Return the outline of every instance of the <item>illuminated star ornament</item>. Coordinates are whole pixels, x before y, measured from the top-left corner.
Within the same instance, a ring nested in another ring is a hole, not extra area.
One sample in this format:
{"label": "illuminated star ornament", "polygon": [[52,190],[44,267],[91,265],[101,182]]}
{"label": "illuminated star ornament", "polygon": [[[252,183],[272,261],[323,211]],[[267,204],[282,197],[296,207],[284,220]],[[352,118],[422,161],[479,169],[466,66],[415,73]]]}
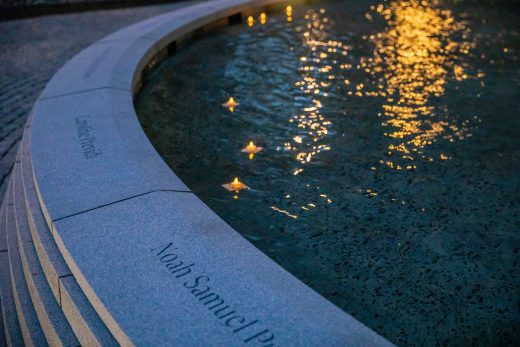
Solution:
{"label": "illuminated star ornament", "polygon": [[237,103],[233,97],[230,97],[228,101],[227,102],[222,104],[222,106],[229,108],[230,112],[234,112],[235,107],[236,107],[241,104]]}
{"label": "illuminated star ornament", "polygon": [[229,191],[233,191],[238,192],[241,190],[245,189],[249,189],[249,187],[244,183],[240,181],[239,181],[238,177],[235,177],[235,178],[232,182],[224,184],[222,186]]}

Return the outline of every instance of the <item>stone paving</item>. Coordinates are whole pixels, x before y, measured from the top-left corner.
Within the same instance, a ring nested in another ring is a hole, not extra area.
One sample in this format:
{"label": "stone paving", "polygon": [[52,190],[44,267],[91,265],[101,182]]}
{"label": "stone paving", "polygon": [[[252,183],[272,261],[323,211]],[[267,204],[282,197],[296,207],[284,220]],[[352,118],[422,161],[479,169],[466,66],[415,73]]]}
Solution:
{"label": "stone paving", "polygon": [[90,44],[110,33],[135,22],[190,4],[195,2],[180,3],[121,9],[96,11],[49,16],[0,22],[0,202],[3,198],[15,158],[15,154],[22,135],[24,123],[35,101],[53,74],[69,59]]}
{"label": "stone paving", "polygon": [[77,4],[78,3],[107,3],[111,0],[0,0],[0,5],[8,7],[22,6],[45,5]]}

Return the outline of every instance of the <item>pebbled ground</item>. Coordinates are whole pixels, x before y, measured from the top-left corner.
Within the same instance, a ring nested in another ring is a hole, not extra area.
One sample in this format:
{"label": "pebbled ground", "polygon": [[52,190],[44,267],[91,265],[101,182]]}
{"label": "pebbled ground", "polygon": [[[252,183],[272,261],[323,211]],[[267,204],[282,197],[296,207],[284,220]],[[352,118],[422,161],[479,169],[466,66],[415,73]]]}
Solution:
{"label": "pebbled ground", "polygon": [[194,2],[179,3],[131,8],[65,14],[0,22],[0,202],[3,198],[14,161],[17,147],[22,135],[26,119],[33,105],[49,79],[65,62],[84,48],[106,35],[123,27],[158,14],[191,4]]}

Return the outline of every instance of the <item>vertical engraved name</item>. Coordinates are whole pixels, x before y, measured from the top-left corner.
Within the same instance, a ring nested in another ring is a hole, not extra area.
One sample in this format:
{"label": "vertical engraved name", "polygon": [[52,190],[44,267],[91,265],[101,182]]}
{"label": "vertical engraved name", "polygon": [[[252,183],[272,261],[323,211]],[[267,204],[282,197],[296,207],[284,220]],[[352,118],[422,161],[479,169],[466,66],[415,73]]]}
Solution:
{"label": "vertical engraved name", "polygon": [[96,137],[94,136],[92,126],[88,123],[90,123],[90,115],[83,115],[75,118],[76,127],[80,146],[83,154],[86,159],[92,159],[101,155],[103,153],[96,147],[95,143]]}

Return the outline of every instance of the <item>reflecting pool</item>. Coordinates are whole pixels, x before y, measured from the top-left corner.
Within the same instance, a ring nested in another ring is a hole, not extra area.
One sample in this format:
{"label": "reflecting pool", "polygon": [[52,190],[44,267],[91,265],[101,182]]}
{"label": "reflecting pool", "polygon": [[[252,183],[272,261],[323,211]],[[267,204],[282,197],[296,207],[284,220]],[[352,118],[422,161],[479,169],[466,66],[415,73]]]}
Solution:
{"label": "reflecting pool", "polygon": [[[135,103],[144,129],[162,157],[191,189],[222,218],[270,257],[332,302],[396,344],[404,346],[465,345],[501,346],[518,344],[520,340],[520,61],[520,11],[513,1],[342,1],[286,6],[280,12],[246,17],[242,24],[220,29],[199,39],[162,63],[148,78]],[[236,177],[250,189],[229,190]]]}

